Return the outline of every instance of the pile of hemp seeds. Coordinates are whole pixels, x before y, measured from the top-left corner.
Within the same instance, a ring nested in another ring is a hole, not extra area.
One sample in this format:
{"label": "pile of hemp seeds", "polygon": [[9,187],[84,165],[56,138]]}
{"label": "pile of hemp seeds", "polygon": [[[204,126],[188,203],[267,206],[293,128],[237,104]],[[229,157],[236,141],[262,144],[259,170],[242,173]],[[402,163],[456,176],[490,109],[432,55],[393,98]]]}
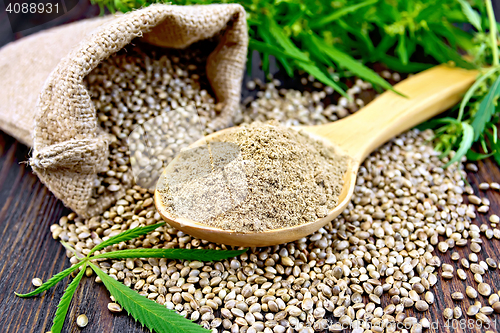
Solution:
{"label": "pile of hemp seeds", "polygon": [[[129,45],[98,65],[84,80],[97,112],[98,121],[102,129],[110,135],[109,155],[104,169],[99,172],[89,204],[94,205],[104,193],[113,193],[125,188],[129,188],[134,181],[131,167],[149,166],[152,170],[144,169],[147,179],[136,179],[137,183],[150,189],[163,167],[174,158],[178,151],[195,141],[202,135],[202,127],[208,133],[214,130],[210,122],[220,110],[210,92],[210,86],[206,77],[205,67],[210,48],[214,45],[209,39],[194,44],[185,50],[162,49],[146,44]],[[147,156],[144,146],[130,147],[128,141],[133,131],[140,125],[147,127],[152,123],[155,130],[162,131],[156,135],[152,130],[148,131],[149,139],[154,140],[153,136],[157,136],[165,142],[153,142],[154,146],[163,148],[153,157]]]}
{"label": "pile of hemp seeds", "polygon": [[[490,202],[464,183],[466,175],[461,163],[444,168],[447,159],[440,159],[429,142],[433,135],[431,131],[410,130],[381,147],[369,156],[360,168],[352,201],[340,216],[313,234],[291,243],[262,248],[253,248],[236,258],[210,263],[152,259],[144,260],[134,259],[101,261],[98,266],[109,275],[145,296],[215,332],[232,333],[342,332],[347,326],[353,333],[370,332],[422,332],[432,325],[427,311],[437,297],[434,286],[440,282],[445,294],[448,289],[442,279],[463,279],[468,287],[444,296],[449,306],[442,313],[446,319],[465,319],[465,314],[479,323],[490,324],[492,312],[500,312],[499,291],[488,283],[490,275],[497,274],[497,262],[482,252],[481,244],[494,238],[500,239],[499,216],[490,214],[490,224],[474,225],[476,212],[487,214]],[[192,99],[199,101],[208,119],[214,116],[214,100],[201,84],[203,68],[193,62],[172,59],[170,71],[178,74],[165,103],[162,80],[155,80],[155,66],[164,63],[130,53],[112,67],[103,66],[88,83],[94,102],[103,101],[116,107],[97,107],[102,127],[117,136],[116,144],[111,147],[109,170],[102,173],[95,191],[112,191],[114,185],[120,186],[125,168],[131,167],[121,135],[147,117],[156,116],[167,104],[182,103],[182,89],[193,90]],[[358,80],[347,90],[354,100],[332,98],[334,91],[315,82],[316,91],[309,92],[281,89],[279,80],[266,84],[250,80],[247,88],[259,90],[254,98],[247,99],[233,121],[237,124],[274,120],[287,125],[328,123],[354,112],[366,103],[360,96],[371,90],[371,84]],[[153,204],[152,191],[135,185],[116,204],[101,215],[85,220],[72,213],[50,227],[54,238],[66,241],[81,254],[87,254],[93,246],[125,230],[162,221]],[[226,246],[197,239],[166,225],[143,237],[116,245],[103,251],[131,248],[189,248],[226,249]],[[123,83],[117,68],[121,66],[142,72],[133,83]],[[128,98],[137,105],[138,112],[121,116],[119,105]],[[480,184],[481,191],[500,190],[500,184]],[[460,257],[455,248],[470,247],[469,257]],[[448,251],[456,265],[441,264]],[[111,302],[107,308],[114,313],[122,310],[118,304]],[[145,92],[137,92],[133,85],[145,85]],[[399,79],[398,75],[386,72],[383,76]],[[70,263],[75,264],[77,260],[69,250]],[[411,313],[423,312],[419,319]],[[335,100],[334,104],[325,104],[328,99]],[[474,165],[467,165],[467,169],[474,171]],[[313,80],[302,78],[304,84]]]}

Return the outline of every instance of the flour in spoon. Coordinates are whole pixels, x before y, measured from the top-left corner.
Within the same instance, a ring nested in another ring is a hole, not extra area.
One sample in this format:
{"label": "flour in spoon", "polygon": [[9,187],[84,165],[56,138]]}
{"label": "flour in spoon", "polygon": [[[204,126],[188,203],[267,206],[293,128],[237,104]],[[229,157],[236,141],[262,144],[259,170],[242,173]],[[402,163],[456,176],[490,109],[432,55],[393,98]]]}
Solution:
{"label": "flour in spoon", "polygon": [[300,225],[324,217],[337,205],[347,164],[347,158],[336,153],[335,149],[303,132],[275,124],[254,123],[255,124],[240,127],[215,138],[206,145],[184,151],[175,163],[168,174],[162,177],[157,188],[161,195],[163,202],[171,215],[196,221],[214,227],[241,232],[257,232]]}

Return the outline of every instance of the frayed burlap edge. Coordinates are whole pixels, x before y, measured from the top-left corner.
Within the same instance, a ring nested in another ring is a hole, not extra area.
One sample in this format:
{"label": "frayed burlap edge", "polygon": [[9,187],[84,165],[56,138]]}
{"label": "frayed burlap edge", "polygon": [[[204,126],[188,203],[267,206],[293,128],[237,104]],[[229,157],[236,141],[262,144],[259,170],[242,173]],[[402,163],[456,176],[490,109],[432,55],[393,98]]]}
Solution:
{"label": "frayed burlap edge", "polygon": [[197,41],[211,37],[225,29],[220,43],[207,59],[207,74],[218,102],[223,104],[222,112],[210,126],[215,129],[221,128],[230,124],[232,114],[239,104],[241,84],[246,58],[248,40],[245,13],[240,5],[231,4],[227,5],[183,6],[155,5],[120,16],[98,28],[84,40],[62,60],[48,78],[37,102],[34,135],[34,151],[30,164],[43,183],[66,205],[82,217],[87,218],[100,213],[125,194],[125,190],[101,196],[95,205],[89,206],[89,201],[97,174],[108,157],[108,136],[99,129],[94,106],[83,83],[83,78],[102,61],[131,42],[135,37],[143,37],[148,42],[159,46],[183,48]]}

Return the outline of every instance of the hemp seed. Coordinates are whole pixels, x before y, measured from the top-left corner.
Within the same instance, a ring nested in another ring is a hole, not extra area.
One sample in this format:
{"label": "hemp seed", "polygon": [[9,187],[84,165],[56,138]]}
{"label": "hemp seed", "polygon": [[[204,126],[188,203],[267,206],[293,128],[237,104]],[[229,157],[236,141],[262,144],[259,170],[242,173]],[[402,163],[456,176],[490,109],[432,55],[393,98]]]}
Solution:
{"label": "hemp seed", "polygon": [[490,296],[491,292],[491,288],[488,284],[484,283],[479,283],[478,287],[478,291],[481,295],[486,297]]}
{"label": "hemp seed", "polygon": [[466,294],[469,298],[474,299],[476,299],[478,295],[476,290],[472,287],[471,286],[467,286],[466,289]]}
{"label": "hemp seed", "polygon": [[454,313],[452,309],[450,308],[445,308],[443,312],[443,317],[446,319],[452,319],[454,315]]}
{"label": "hemp seed", "polygon": [[467,310],[467,312],[466,312],[468,316],[475,316],[478,312],[479,314],[479,311],[480,307],[476,305],[471,305]]}
{"label": "hemp seed", "polygon": [[121,306],[120,305],[116,303],[110,302],[107,306],[110,312],[118,313],[122,311],[123,310]]}
{"label": "hemp seed", "polygon": [[76,322],[78,327],[83,328],[87,326],[88,322],[88,317],[84,314],[82,314],[77,317]]}
{"label": "hemp seed", "polygon": [[428,303],[422,300],[418,300],[417,302],[416,300],[415,306],[416,310],[422,312],[427,311],[429,307]]}
{"label": "hemp seed", "polygon": [[32,284],[33,286],[38,288],[39,287],[43,284],[43,281],[39,278],[33,278],[32,280]]}
{"label": "hemp seed", "polygon": [[457,306],[453,310],[453,315],[455,319],[458,319],[462,317],[462,312],[461,308]]}
{"label": "hemp seed", "polygon": [[460,292],[455,292],[451,294],[452,299],[455,300],[462,300],[464,299],[464,295]]}

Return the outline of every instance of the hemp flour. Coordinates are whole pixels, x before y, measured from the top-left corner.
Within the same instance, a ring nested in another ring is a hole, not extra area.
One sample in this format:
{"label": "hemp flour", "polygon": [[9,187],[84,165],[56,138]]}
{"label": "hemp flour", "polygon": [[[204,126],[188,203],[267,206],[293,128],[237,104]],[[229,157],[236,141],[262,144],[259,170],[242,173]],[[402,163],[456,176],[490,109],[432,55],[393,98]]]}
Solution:
{"label": "hemp flour", "polygon": [[343,175],[346,170],[346,157],[335,154],[335,149],[301,131],[275,124],[254,123],[250,125],[240,127],[216,137],[206,145],[183,151],[168,173],[163,175],[157,186],[164,204],[173,216],[187,218],[210,226],[242,232],[256,232],[294,226],[313,221],[326,216],[329,211],[335,207],[343,185]]}

